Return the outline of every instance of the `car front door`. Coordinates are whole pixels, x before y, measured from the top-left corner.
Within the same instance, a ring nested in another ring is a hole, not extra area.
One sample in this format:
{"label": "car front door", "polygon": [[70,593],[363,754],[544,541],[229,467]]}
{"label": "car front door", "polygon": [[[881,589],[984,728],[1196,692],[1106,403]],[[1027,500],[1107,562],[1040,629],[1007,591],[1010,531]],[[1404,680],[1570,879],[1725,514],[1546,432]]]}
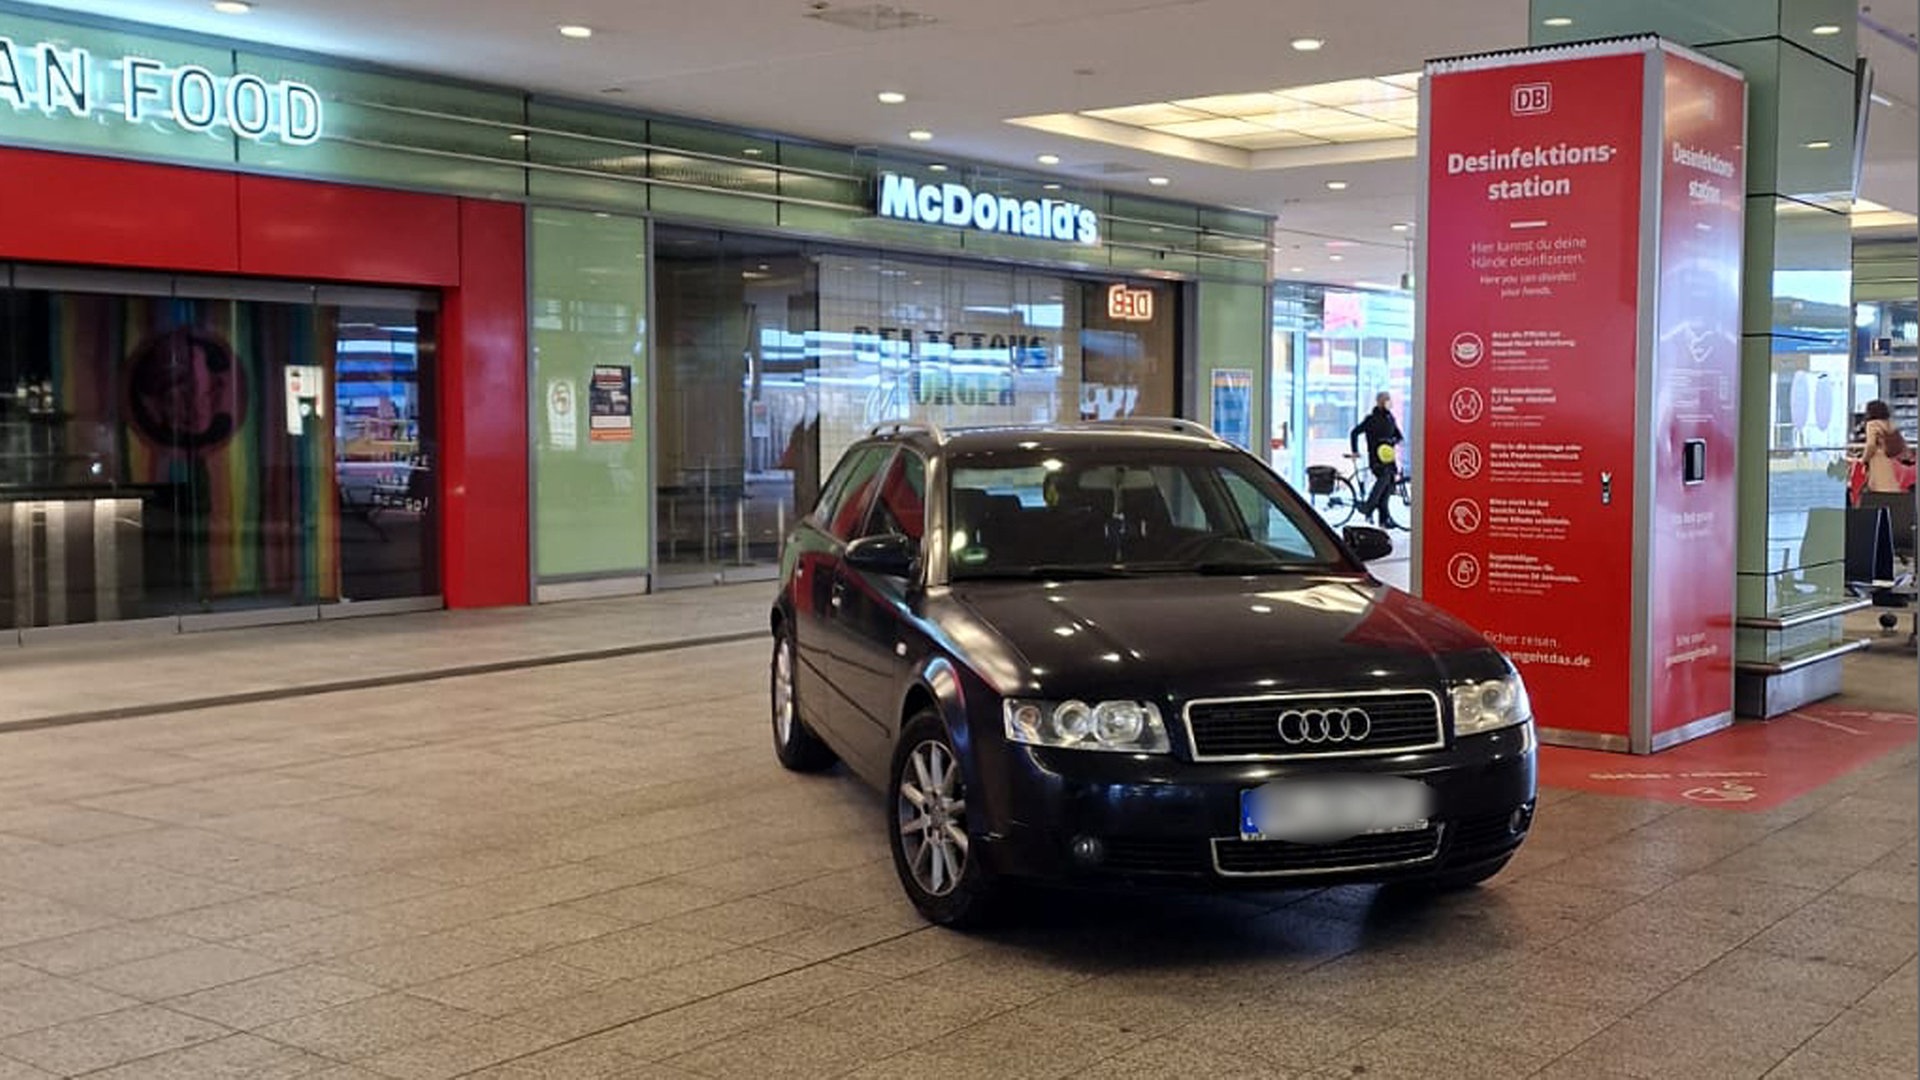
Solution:
{"label": "car front door", "polygon": [[803,721],[832,740],[848,718],[849,708],[833,678],[833,636],[839,632],[837,611],[840,564],[846,537],[858,533],[871,502],[876,477],[891,453],[887,447],[872,446],[855,448],[845,456],[823,488],[818,506],[796,532],[788,556],[794,561],[790,575],[797,660],[796,685]]}
{"label": "car front door", "polygon": [[[830,661],[833,679],[845,690],[852,714],[844,730],[863,743],[863,752],[882,764],[890,760],[903,672],[907,662],[902,649],[909,626],[912,580],[856,569],[841,561],[839,603],[835,610],[841,627],[831,638],[835,654]],[[918,454],[904,447],[894,456],[883,473],[860,536],[905,535],[918,550],[924,541],[926,466]]]}

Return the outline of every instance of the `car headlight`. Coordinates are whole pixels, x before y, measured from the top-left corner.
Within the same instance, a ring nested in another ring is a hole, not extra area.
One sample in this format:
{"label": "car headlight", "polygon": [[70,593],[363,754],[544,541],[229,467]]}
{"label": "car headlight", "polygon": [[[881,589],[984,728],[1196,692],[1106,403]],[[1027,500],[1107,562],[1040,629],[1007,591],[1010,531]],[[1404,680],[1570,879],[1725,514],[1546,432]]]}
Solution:
{"label": "car headlight", "polygon": [[1170,751],[1169,740],[1159,709],[1152,703],[1119,700],[1091,703],[1075,700],[1060,702],[1009,700],[1004,703],[1005,735],[1012,742],[1045,747],[1119,752],[1164,754]]}
{"label": "car headlight", "polygon": [[1516,672],[1500,679],[1455,684],[1451,690],[1455,734],[1461,736],[1485,733],[1531,722],[1533,717],[1529,698],[1522,678]]}

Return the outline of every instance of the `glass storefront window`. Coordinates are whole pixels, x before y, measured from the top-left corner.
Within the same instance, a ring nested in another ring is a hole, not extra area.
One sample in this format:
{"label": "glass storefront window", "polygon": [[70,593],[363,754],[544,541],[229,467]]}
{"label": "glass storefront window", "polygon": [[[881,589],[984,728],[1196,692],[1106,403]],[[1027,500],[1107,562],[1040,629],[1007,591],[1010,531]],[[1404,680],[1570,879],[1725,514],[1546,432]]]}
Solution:
{"label": "glass storefront window", "polygon": [[847,251],[782,240],[662,226],[656,230],[659,384],[659,564],[664,583],[722,580],[771,572],[787,522],[814,506],[822,474],[876,425],[892,421],[926,421],[948,426],[1174,414],[1179,323],[1175,289],[1160,282],[1088,280],[1034,271]]}
{"label": "glass storefront window", "polygon": [[[1392,396],[1392,408],[1410,449],[1419,417],[1413,394],[1414,354],[1414,317],[1412,296],[1283,283],[1275,287],[1273,396],[1275,437],[1284,440],[1284,448],[1275,451],[1274,466],[1285,476],[1297,480],[1309,465],[1330,465],[1347,472],[1350,433],[1374,406],[1375,396],[1384,391]],[[1399,459],[1405,472],[1418,472],[1409,451]],[[1292,384],[1288,391],[1278,387],[1283,380]]]}
{"label": "glass storefront window", "polygon": [[28,628],[432,595],[440,590],[433,504],[432,312],[408,294],[337,295],[309,286],[20,268],[0,295],[5,331],[0,338],[0,628]]}

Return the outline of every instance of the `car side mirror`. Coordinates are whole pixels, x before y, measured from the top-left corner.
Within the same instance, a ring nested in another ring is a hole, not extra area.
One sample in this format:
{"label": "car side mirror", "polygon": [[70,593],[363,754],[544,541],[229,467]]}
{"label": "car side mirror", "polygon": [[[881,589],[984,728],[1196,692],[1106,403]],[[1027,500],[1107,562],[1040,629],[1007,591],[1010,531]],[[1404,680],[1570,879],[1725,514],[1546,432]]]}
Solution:
{"label": "car side mirror", "polygon": [[861,571],[890,577],[910,578],[914,575],[919,554],[917,542],[903,534],[895,533],[861,538],[849,543],[843,558],[848,566]]}
{"label": "car side mirror", "polygon": [[1343,532],[1343,539],[1353,554],[1363,562],[1370,562],[1389,557],[1394,551],[1393,539],[1386,531],[1370,526],[1356,526],[1346,526]]}

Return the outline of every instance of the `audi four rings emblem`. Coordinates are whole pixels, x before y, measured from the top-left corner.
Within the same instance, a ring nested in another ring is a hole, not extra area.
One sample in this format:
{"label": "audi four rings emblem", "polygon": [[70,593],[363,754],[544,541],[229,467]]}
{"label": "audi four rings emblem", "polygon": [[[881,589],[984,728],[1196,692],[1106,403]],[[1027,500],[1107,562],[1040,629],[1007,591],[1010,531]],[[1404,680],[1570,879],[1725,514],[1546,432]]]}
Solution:
{"label": "audi four rings emblem", "polygon": [[1371,717],[1365,710],[1357,708],[1290,710],[1281,713],[1278,719],[1278,731],[1281,739],[1286,745],[1303,746],[1363,742],[1371,733]]}

